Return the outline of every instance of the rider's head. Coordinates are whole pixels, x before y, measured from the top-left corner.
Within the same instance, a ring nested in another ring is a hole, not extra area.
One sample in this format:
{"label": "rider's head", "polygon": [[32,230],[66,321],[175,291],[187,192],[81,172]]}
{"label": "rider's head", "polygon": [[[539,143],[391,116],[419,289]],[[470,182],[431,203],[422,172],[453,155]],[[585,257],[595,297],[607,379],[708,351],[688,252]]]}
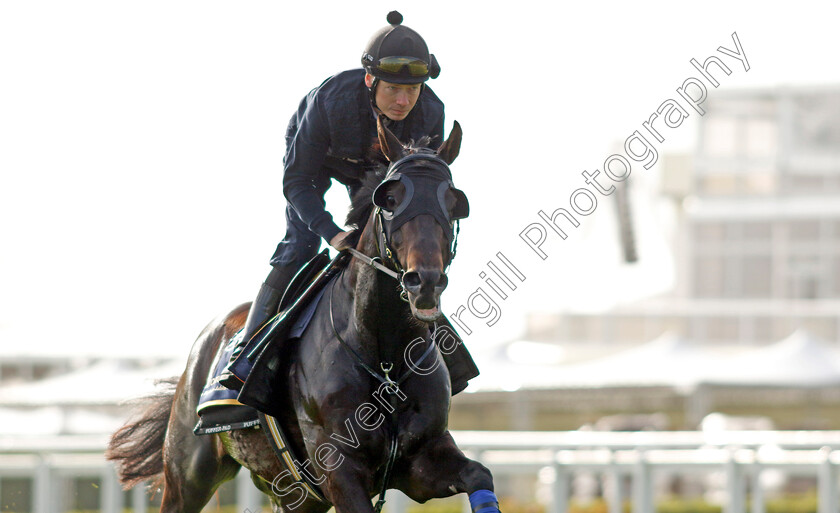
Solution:
{"label": "rider's head", "polygon": [[407,84],[393,83],[378,79],[368,74],[365,78],[365,82],[371,94],[371,101],[379,111],[390,119],[396,121],[401,121],[407,117],[416,104],[421,92],[422,84]]}
{"label": "rider's head", "polygon": [[415,31],[402,25],[402,15],[396,11],[391,11],[386,18],[390,25],[376,32],[368,43],[362,56],[361,61],[366,73],[365,82],[370,91],[371,102],[388,117],[395,120],[404,119],[414,106],[425,81],[439,76],[440,68],[434,56],[430,54],[423,38]]}

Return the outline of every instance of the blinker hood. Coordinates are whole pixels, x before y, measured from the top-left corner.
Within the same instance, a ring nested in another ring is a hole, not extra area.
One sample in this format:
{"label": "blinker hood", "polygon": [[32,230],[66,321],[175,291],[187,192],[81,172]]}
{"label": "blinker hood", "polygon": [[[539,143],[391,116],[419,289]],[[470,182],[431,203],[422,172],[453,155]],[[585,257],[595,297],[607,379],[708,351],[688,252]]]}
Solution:
{"label": "blinker hood", "polygon": [[[469,213],[469,205],[465,194],[454,186],[449,168],[436,154],[416,153],[401,159],[392,166],[382,183],[373,192],[373,203],[382,210],[382,216],[387,223],[383,223],[389,240],[396,230],[413,218],[423,214],[432,215],[444,230],[450,245],[454,239],[454,221],[468,217]],[[387,188],[393,182],[399,182],[405,187],[405,193],[399,204],[392,211],[386,208]],[[446,191],[451,191],[457,200],[451,214],[446,204]]]}

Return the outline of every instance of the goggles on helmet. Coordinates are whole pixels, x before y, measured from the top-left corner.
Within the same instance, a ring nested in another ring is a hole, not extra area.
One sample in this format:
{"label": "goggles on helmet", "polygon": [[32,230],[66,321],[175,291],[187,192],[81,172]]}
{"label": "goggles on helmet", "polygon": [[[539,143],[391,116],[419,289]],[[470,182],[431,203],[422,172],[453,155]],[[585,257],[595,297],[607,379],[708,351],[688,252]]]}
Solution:
{"label": "goggles on helmet", "polygon": [[428,63],[415,57],[392,56],[379,59],[376,69],[380,70],[387,73],[396,75],[401,73],[406,66],[410,76],[419,77],[428,75],[430,69]]}

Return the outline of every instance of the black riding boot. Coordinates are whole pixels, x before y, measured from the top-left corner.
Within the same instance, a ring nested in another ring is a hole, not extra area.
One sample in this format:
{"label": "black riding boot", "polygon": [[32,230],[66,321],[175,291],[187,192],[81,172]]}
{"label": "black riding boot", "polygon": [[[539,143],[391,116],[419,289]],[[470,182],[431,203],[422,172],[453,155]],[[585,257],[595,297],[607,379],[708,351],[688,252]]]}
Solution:
{"label": "black riding boot", "polygon": [[[276,314],[283,292],[284,291],[269,285],[268,280],[261,285],[258,293],[250,308],[248,317],[243,328],[244,335],[242,338],[243,342],[247,342],[265,322]],[[244,343],[239,346],[244,346]]]}
{"label": "black riding boot", "polygon": [[263,324],[277,313],[283,294],[297,271],[296,267],[288,266],[282,267],[278,266],[272,269],[259,291],[251,306],[248,317],[242,331],[242,335],[237,342],[236,346],[231,353],[228,366],[219,376],[219,382],[230,389],[237,389],[241,387],[241,382],[231,373],[230,364],[236,360],[245,348],[247,344]]}
{"label": "black riding boot", "polygon": [[271,271],[261,286],[257,296],[251,306],[248,317],[244,326],[244,335],[243,340],[248,341],[256,333],[260,326],[276,314],[283,295],[298,270],[297,266],[275,266]]}

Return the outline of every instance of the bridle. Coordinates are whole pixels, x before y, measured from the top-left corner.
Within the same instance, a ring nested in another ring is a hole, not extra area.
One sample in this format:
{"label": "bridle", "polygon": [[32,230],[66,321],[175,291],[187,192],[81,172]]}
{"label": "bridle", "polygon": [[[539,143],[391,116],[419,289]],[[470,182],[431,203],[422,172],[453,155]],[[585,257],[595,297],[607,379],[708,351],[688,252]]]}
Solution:
{"label": "bridle", "polygon": [[[442,227],[449,243],[447,247],[448,256],[444,269],[445,274],[457,254],[457,242],[460,229],[460,219],[467,217],[469,212],[468,202],[464,193],[454,187],[448,165],[434,151],[422,151],[408,155],[392,163],[384,179],[374,191],[372,199],[375,206],[374,223],[376,233],[377,257],[370,257],[352,248],[348,251],[355,257],[398,281],[402,289],[401,298],[407,301],[407,293],[403,278],[406,272],[391,245],[390,225],[396,224],[395,230],[417,215],[425,214],[432,215]],[[391,182],[401,182],[406,190],[406,195],[395,210],[387,210],[383,205],[382,197],[385,185]],[[447,191],[452,191],[456,197],[456,205],[452,213],[446,208],[445,195]],[[416,169],[416,164],[421,161],[425,164],[420,170],[412,173],[406,172],[411,166]],[[414,181],[426,186],[416,188]]]}

